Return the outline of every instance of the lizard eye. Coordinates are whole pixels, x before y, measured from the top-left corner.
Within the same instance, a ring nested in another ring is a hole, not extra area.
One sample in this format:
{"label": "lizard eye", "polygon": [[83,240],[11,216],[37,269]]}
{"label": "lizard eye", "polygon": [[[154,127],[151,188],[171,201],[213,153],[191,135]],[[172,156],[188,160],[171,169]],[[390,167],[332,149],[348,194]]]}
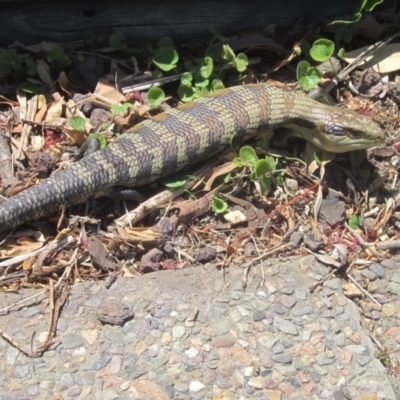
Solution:
{"label": "lizard eye", "polygon": [[328,130],[329,134],[336,136],[343,136],[354,137],[356,133],[354,130],[336,125],[332,125]]}

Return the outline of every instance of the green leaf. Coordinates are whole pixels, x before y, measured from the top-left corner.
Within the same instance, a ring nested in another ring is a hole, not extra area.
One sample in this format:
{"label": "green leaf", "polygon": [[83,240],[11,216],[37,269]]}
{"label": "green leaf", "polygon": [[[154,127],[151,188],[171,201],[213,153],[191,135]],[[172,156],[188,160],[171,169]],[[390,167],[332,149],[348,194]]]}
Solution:
{"label": "green leaf", "polygon": [[302,53],[307,59],[311,59],[310,52],[311,46],[309,42],[304,41],[302,42],[301,43],[300,48]]}
{"label": "green leaf", "polygon": [[270,146],[270,143],[274,135],[274,131],[270,130],[269,130],[265,132],[264,132],[260,138],[261,139],[258,139],[256,143],[256,147],[258,147],[264,150],[268,150]]}
{"label": "green leaf", "polygon": [[47,55],[47,61],[50,62],[58,61],[63,54],[64,53],[64,49],[59,45],[54,43],[50,51]]}
{"label": "green leaf", "polygon": [[240,168],[244,167],[244,165],[243,160],[239,157],[235,157],[232,161],[232,163],[235,167]]}
{"label": "green leaf", "polygon": [[313,44],[312,48],[310,50],[310,54],[312,58],[316,61],[321,62],[323,62],[327,60],[333,55],[334,51],[334,42],[331,42],[333,41],[327,39],[321,38],[322,39],[317,39]]}
{"label": "green leaf", "polygon": [[176,68],[179,58],[178,54],[173,48],[169,47],[161,47],[155,51],[153,58],[153,63],[159,68],[163,71],[169,71],[175,68]]}
{"label": "green leaf", "polygon": [[25,93],[32,94],[36,94],[43,93],[43,87],[34,84],[29,82],[23,82],[25,83],[18,84],[17,87],[20,90],[24,91]]}
{"label": "green leaf", "polygon": [[224,44],[222,47],[222,56],[221,56],[223,60],[227,60],[229,62],[233,64],[235,62],[235,58],[236,58],[235,54],[229,45]]}
{"label": "green leaf", "polygon": [[333,24],[353,24],[357,22],[361,19],[362,14],[360,13],[354,13],[353,16],[354,17],[350,20],[336,20],[331,23]]}
{"label": "green leaf", "polygon": [[173,39],[169,37],[162,37],[158,42],[158,46],[161,47],[172,47],[173,45]]}
{"label": "green leaf", "polygon": [[106,139],[102,134],[98,133],[93,133],[95,134],[90,134],[87,139],[88,140],[94,138],[98,140],[100,144],[100,148],[102,148],[106,147],[107,143],[107,141]]}
{"label": "green leaf", "polygon": [[239,72],[241,72],[245,71],[249,63],[246,54],[242,53],[241,53],[237,55],[235,59],[234,64],[235,69]]}
{"label": "green leaf", "polygon": [[306,61],[303,60],[298,63],[296,71],[296,76],[299,81],[303,76],[307,76],[307,74],[310,68],[310,64]]}
{"label": "green leaf", "polygon": [[217,29],[216,30],[215,24],[211,23],[209,27],[211,33],[217,38],[222,41],[229,41],[230,39],[221,34]]}
{"label": "green leaf", "polygon": [[204,60],[204,64],[200,69],[200,74],[204,79],[208,79],[212,73],[213,71],[213,61],[211,57],[205,57]]}
{"label": "green leaf", "polygon": [[128,109],[128,108],[133,107],[133,104],[132,104],[128,102],[123,104],[117,103],[113,104],[110,109],[111,112],[115,115],[121,115],[125,113]]}
{"label": "green leaf", "polygon": [[172,177],[165,179],[162,180],[163,185],[169,188],[174,189],[179,189],[183,188],[186,184],[187,182],[187,178],[184,176],[174,176],[176,177]]}
{"label": "green leaf", "polygon": [[321,150],[316,150],[314,153],[314,159],[318,165],[321,165],[323,161],[323,155]]}
{"label": "green leaf", "polygon": [[277,167],[278,163],[278,160],[271,156],[266,156],[265,159],[269,164],[272,171],[271,172],[275,171]]}
{"label": "green leaf", "polygon": [[230,183],[232,178],[231,173],[226,174],[223,178],[223,183],[226,184]]}
{"label": "green leaf", "polygon": [[157,107],[161,105],[165,98],[165,94],[163,90],[161,88],[157,87],[153,87],[151,88],[150,88],[147,94],[148,100],[151,105],[155,107]]}
{"label": "green leaf", "polygon": [[11,50],[5,50],[0,53],[0,72],[4,74],[6,74],[12,71],[12,70],[17,71],[21,70],[22,64],[22,63],[18,55],[15,50],[9,49]]}
{"label": "green leaf", "polygon": [[31,58],[28,58],[24,60],[27,70],[27,74],[31,76],[35,75],[37,72],[37,66],[35,61]]}
{"label": "green leaf", "polygon": [[224,86],[223,82],[219,79],[214,79],[211,84],[211,88],[213,92],[216,92],[223,89],[224,87]]}
{"label": "green leaf", "polygon": [[360,0],[358,7],[355,12],[356,14],[357,12],[357,14],[362,12],[367,3],[367,0]]}
{"label": "green leaf", "polygon": [[241,158],[243,163],[248,165],[253,166],[257,163],[258,159],[258,157],[253,148],[249,146],[244,146],[239,150],[239,154]]}
{"label": "green leaf", "polygon": [[317,86],[320,81],[321,77],[320,73],[317,68],[311,67],[308,62],[303,60],[298,63],[296,73],[298,81],[303,88],[310,90]]}
{"label": "green leaf", "polygon": [[195,98],[200,98],[208,95],[210,92],[208,88],[209,87],[204,87],[200,88],[195,88]]}
{"label": "green leaf", "polygon": [[110,46],[114,49],[121,49],[127,47],[126,40],[126,36],[124,32],[120,31],[116,31],[110,35],[109,40]]}
{"label": "green leaf", "polygon": [[4,60],[1,60],[0,58],[0,74],[1,74],[5,75],[10,73],[12,70],[12,68],[9,62]]}
{"label": "green leaf", "polygon": [[269,174],[274,171],[276,167],[276,163],[273,157],[268,156],[264,159],[258,160],[254,167],[255,175],[258,178],[265,175]]}
{"label": "green leaf", "polygon": [[353,215],[349,220],[349,225],[351,229],[356,230],[361,229],[363,226],[363,218],[359,215]]}
{"label": "green leaf", "polygon": [[383,3],[383,0],[367,0],[364,8],[366,9],[364,10],[370,12],[374,10],[375,7],[379,4]]}
{"label": "green leaf", "polygon": [[337,55],[339,59],[340,58],[342,60],[344,60],[345,55],[345,51],[344,48],[340,48],[338,51]]}
{"label": "green leaf", "polygon": [[203,64],[203,63],[201,60],[200,62],[198,61],[188,60],[184,62],[184,66],[187,71],[192,72],[190,71],[195,71],[199,69],[200,69]]}
{"label": "green leaf", "polygon": [[335,32],[335,41],[339,42],[342,41],[346,43],[350,43],[352,40],[352,34],[351,30],[346,27],[339,27]]}
{"label": "green leaf", "polygon": [[254,167],[255,175],[258,178],[265,175],[269,173],[273,170],[270,165],[268,161],[264,159],[261,159],[256,163]]}
{"label": "green leaf", "polygon": [[65,54],[61,54],[55,61],[56,64],[58,68],[61,68],[69,65],[72,63],[69,57]]}
{"label": "green leaf", "polygon": [[334,21],[333,24],[337,23],[348,24],[352,24],[359,21],[361,19],[362,13],[363,12],[368,11],[372,11],[375,7],[376,5],[380,4],[384,1],[382,0],[361,0],[357,9],[354,13],[352,18],[351,19],[346,21],[340,20]]}
{"label": "green leaf", "polygon": [[263,176],[259,178],[258,181],[260,185],[261,194],[265,195],[266,194],[270,191],[271,185],[271,180],[270,178],[266,176]]}
{"label": "green leaf", "polygon": [[194,83],[196,87],[203,88],[207,87],[209,83],[209,80],[203,77],[200,73],[196,73],[194,77],[195,81],[195,83]]}
{"label": "green leaf", "polygon": [[216,192],[215,191],[214,196],[211,202],[211,207],[213,211],[217,214],[219,214],[223,213],[227,210],[228,206],[227,202],[222,199],[218,196]]}
{"label": "green leaf", "polygon": [[190,86],[184,85],[181,83],[178,88],[177,92],[180,99],[184,102],[189,102],[193,100],[195,94],[194,89]]}
{"label": "green leaf", "polygon": [[85,118],[84,118],[80,116],[73,116],[68,119],[69,123],[74,129],[78,131],[82,131],[85,128],[86,122]]}
{"label": "green leaf", "polygon": [[282,172],[275,175],[275,179],[274,177],[276,184],[278,184],[279,186],[283,186],[284,182],[284,174],[285,176],[284,172]]}
{"label": "green leaf", "polygon": [[189,72],[184,72],[181,78],[181,84],[188,87],[192,87],[193,75]]}

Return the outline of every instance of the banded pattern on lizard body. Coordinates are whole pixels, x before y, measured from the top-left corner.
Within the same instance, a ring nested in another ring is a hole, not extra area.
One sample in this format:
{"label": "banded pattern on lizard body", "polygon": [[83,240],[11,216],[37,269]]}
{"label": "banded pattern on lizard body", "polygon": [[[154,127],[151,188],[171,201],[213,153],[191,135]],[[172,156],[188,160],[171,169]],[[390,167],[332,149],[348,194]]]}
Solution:
{"label": "banded pattern on lizard body", "polygon": [[93,196],[115,186],[142,186],[204,159],[220,151],[229,144],[233,136],[240,140],[255,136],[266,130],[284,126],[296,130],[296,136],[300,136],[327,151],[343,152],[375,146],[382,142],[385,134],[371,119],[348,110],[320,104],[298,93],[291,92],[270,85],[256,84],[229,88],[167,112],[139,124],[118,138],[107,147],[86,157],[42,182],[27,189],[0,204],[0,231],[6,230],[27,221],[38,218],[65,206],[81,203]]}

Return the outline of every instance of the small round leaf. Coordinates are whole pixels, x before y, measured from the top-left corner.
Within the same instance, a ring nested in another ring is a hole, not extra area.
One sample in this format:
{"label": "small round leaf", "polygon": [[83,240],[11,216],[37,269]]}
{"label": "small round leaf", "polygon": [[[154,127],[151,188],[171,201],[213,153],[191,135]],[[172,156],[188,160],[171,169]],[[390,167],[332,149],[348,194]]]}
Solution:
{"label": "small round leaf", "polygon": [[85,118],[84,118],[80,116],[73,116],[68,119],[69,123],[72,127],[74,129],[78,131],[82,131],[85,128],[86,122]]}
{"label": "small round leaf", "polygon": [[204,60],[204,65],[201,67],[200,72],[201,76],[206,79],[209,78],[213,71],[213,61],[211,57],[205,57]]}
{"label": "small round leaf", "polygon": [[246,54],[242,53],[241,53],[237,55],[234,62],[235,67],[238,72],[242,72],[245,71],[249,63]]}
{"label": "small round leaf", "polygon": [[173,39],[169,37],[162,37],[158,42],[158,46],[161,47],[172,47],[173,43]]}
{"label": "small round leaf", "polygon": [[153,87],[151,88],[150,88],[147,94],[148,100],[151,105],[155,107],[157,107],[161,105],[165,98],[165,94],[163,90],[161,88],[157,87]]}
{"label": "small round leaf", "polygon": [[195,77],[195,86],[200,88],[204,88],[208,86],[209,82],[209,80],[205,78],[200,74],[202,73],[196,73],[194,79]]}
{"label": "small round leaf", "polygon": [[306,61],[300,61],[297,67],[296,74],[298,81],[302,87],[309,90],[317,86],[321,78],[320,72],[314,67],[310,67],[310,64]]}
{"label": "small round leaf", "polygon": [[190,86],[184,85],[181,83],[178,88],[177,92],[180,99],[184,102],[189,102],[193,100],[195,94],[193,88]]}
{"label": "small round leaf", "polygon": [[126,37],[125,33],[121,31],[117,31],[117,32],[112,33],[109,38],[109,42],[111,47],[114,49],[120,49],[126,47]]}
{"label": "small round leaf", "polygon": [[215,194],[212,200],[211,205],[213,211],[218,214],[224,213],[227,210],[228,206],[227,202],[226,202],[220,198],[216,195]]}
{"label": "small round leaf", "polygon": [[256,174],[257,177],[260,177],[265,175],[268,174],[274,170],[275,165],[272,166],[269,161],[265,159],[261,159],[256,163],[254,167]]}
{"label": "small round leaf", "polygon": [[214,92],[221,90],[225,87],[224,86],[223,82],[219,79],[214,79],[211,84],[212,90]]}
{"label": "small round leaf", "polygon": [[190,72],[184,72],[181,78],[181,84],[185,86],[190,87],[192,86],[193,76]]}
{"label": "small round leaf", "polygon": [[244,146],[239,150],[239,154],[244,164],[253,165],[255,165],[257,163],[258,159],[258,157],[253,148],[249,146]]}
{"label": "small round leaf", "polygon": [[179,59],[178,53],[172,48],[170,47],[161,47],[155,51],[153,58],[153,63],[159,68],[163,71],[169,71],[175,68]]}
{"label": "small round leaf", "polygon": [[316,61],[321,62],[323,62],[327,60],[333,55],[334,51],[334,44],[331,40],[325,39],[321,38],[323,39],[319,39],[314,42],[312,47],[310,50],[310,54],[312,58]]}
{"label": "small round leaf", "polygon": [[229,45],[225,45],[225,43],[222,47],[222,59],[226,60],[229,62],[230,62],[234,63],[235,59],[235,54]]}
{"label": "small round leaf", "polygon": [[24,60],[27,70],[27,74],[31,76],[35,75],[37,72],[36,62],[31,58],[28,58]]}
{"label": "small round leaf", "polygon": [[224,36],[216,29],[215,24],[210,24],[209,28],[211,33],[217,38],[221,41],[229,41],[230,39]]}

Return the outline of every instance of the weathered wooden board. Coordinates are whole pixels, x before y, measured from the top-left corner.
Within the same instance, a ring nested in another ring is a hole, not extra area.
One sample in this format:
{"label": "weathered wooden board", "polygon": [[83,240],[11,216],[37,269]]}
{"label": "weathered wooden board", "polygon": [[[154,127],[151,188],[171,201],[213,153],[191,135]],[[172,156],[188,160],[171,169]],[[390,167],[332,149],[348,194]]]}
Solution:
{"label": "weathered wooden board", "polygon": [[156,41],[163,36],[170,36],[177,40],[184,40],[189,42],[193,39],[209,35],[209,24],[214,23],[219,30],[225,34],[240,29],[252,26],[266,26],[270,24],[277,24],[282,27],[289,26],[300,17],[310,21],[335,16],[348,12],[353,12],[360,0],[329,0],[322,2],[311,0],[239,0],[235,1],[225,0],[193,0],[189,1],[173,0],[96,0],[80,1],[76,0],[64,1],[8,1],[0,0],[0,45],[7,45],[17,41],[27,44],[37,43],[43,40],[61,42],[83,40],[85,33],[91,33],[104,43],[112,32],[121,30],[126,33],[130,44]]}

